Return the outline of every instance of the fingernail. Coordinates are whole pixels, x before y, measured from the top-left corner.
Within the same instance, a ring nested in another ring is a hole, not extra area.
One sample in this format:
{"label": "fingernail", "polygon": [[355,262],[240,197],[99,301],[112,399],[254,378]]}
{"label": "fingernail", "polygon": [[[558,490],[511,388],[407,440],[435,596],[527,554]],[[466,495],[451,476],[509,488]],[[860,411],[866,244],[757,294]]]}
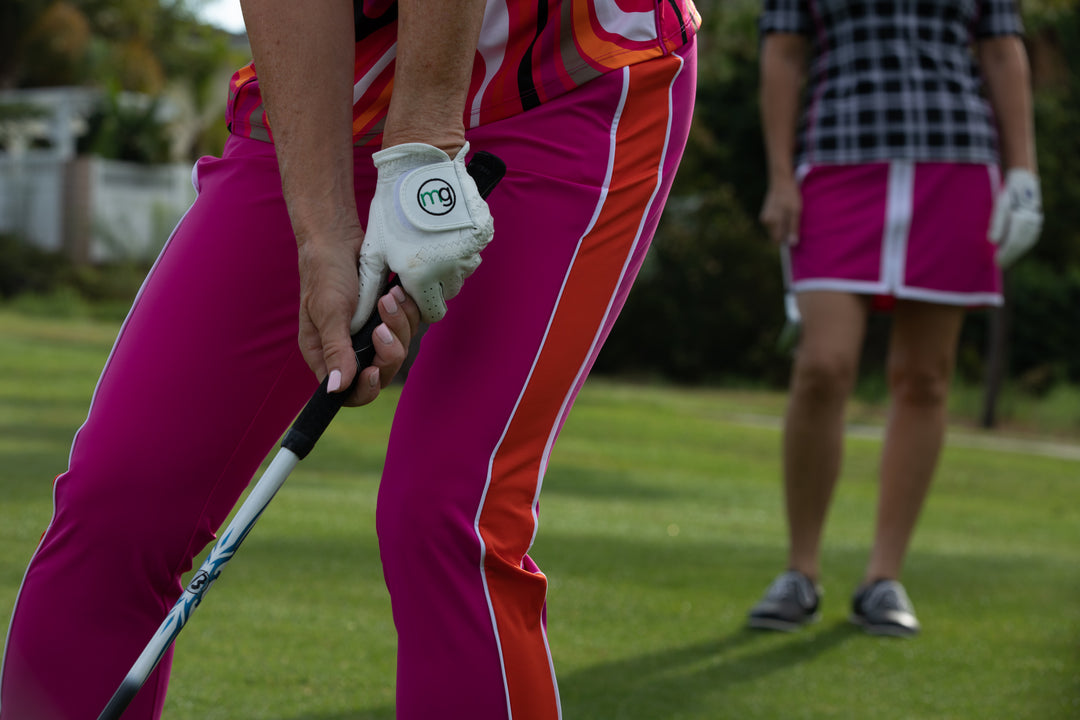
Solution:
{"label": "fingernail", "polygon": [[377,389],[379,385],[380,379],[379,373],[370,373],[368,379],[369,387],[373,389]]}
{"label": "fingernail", "polygon": [[406,295],[404,291],[401,287],[397,285],[390,289],[390,294],[400,303],[405,301]]}
{"label": "fingernail", "polygon": [[385,307],[389,314],[395,314],[399,311],[399,307],[398,303],[391,292],[385,299]]}
{"label": "fingernail", "polygon": [[341,390],[342,375],[339,370],[335,369],[329,373],[327,384],[327,391],[332,393]]}
{"label": "fingernail", "polygon": [[375,333],[379,340],[385,344],[392,344],[393,340],[393,336],[392,334],[385,324],[381,324],[376,328]]}

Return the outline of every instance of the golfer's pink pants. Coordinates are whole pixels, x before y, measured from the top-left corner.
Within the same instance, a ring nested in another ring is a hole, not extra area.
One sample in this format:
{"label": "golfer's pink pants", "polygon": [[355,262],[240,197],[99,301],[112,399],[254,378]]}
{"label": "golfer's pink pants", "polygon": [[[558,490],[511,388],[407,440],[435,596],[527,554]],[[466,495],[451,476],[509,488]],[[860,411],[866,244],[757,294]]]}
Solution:
{"label": "golfer's pink pants", "polygon": [[[537,500],[549,454],[574,399],[621,308],[654,232],[688,133],[695,74],[692,45],[682,53],[609,73],[556,101],[469,133],[472,146],[503,157],[510,171],[489,200],[497,231],[480,267],[426,335],[397,407],[378,501],[377,530],[398,638],[397,717],[412,720],[552,720],[562,712],[545,632],[546,579],[527,555],[537,529]],[[25,575],[7,640],[0,693],[1,720],[94,720],[181,592],[181,576],[209,541],[316,384],[297,347],[298,284],[296,252],[271,145],[234,136],[220,159],[202,159],[194,172],[199,198],[179,224],[141,290],[102,372],[86,420],[74,439],[68,470],[54,483],[55,514]],[[151,720],[162,712],[171,659],[166,656],[124,716],[131,720]],[[375,179],[368,148],[356,150],[356,184],[361,218]],[[643,352],[664,330],[641,327]]]}

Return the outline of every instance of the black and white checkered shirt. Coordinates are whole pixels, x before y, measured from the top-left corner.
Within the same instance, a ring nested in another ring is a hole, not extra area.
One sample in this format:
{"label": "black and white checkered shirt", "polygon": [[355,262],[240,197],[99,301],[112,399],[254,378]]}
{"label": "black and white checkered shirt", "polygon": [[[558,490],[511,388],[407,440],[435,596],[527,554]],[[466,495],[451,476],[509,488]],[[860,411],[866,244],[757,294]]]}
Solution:
{"label": "black and white checkered shirt", "polygon": [[997,134],[990,106],[981,93],[981,80],[970,48],[975,39],[1023,32],[1014,0],[764,0],[758,28],[763,35],[776,32],[805,34],[810,42],[811,53],[806,100],[799,125],[796,164],[853,164],[892,160],[998,163]]}

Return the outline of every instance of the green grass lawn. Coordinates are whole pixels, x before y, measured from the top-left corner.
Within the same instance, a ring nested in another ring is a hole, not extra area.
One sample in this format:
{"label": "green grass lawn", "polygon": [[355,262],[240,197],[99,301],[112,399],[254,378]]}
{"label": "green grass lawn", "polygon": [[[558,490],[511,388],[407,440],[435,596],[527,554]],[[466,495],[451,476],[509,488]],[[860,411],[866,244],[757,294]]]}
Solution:
{"label": "green grass lawn", "polygon": [[[925,629],[914,641],[867,637],[846,622],[849,594],[862,574],[874,513],[878,440],[874,408],[855,408],[844,470],[826,535],[823,621],[798,634],[782,635],[744,631],[744,615],[785,561],[778,451],[782,394],[648,387],[593,380],[584,389],[553,456],[542,497],[541,528],[532,554],[550,578],[549,631],[567,720],[683,720],[813,718],[1062,720],[1080,717],[1080,436],[1054,446],[956,427],[909,557],[905,580]],[[396,387],[372,407],[344,411],[287,483],[179,638],[166,719],[389,720],[393,717],[394,632],[379,564],[373,523],[376,488]],[[50,515],[50,481],[65,468],[70,437],[85,416],[87,401],[118,326],[89,320],[44,320],[0,310],[0,617],[8,619],[23,570]]]}

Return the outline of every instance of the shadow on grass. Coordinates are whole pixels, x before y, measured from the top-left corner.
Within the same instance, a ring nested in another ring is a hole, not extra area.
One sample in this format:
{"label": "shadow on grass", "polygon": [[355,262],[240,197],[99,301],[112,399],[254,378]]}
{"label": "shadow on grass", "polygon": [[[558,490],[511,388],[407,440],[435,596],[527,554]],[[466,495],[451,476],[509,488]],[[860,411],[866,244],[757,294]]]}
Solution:
{"label": "shadow on grass", "polygon": [[560,680],[560,690],[565,708],[573,708],[576,717],[599,718],[645,717],[640,708],[661,706],[668,715],[677,717],[708,704],[714,707],[716,695],[724,693],[727,688],[762,678],[814,660],[857,634],[857,629],[845,623],[838,623],[813,634],[778,638],[777,634],[745,629],[738,630],[724,637],[607,662],[564,675]]}
{"label": "shadow on grass", "polygon": [[[775,642],[777,634],[743,629],[723,637],[598,664],[561,676],[559,683],[564,710],[574,717],[601,720],[626,717],[644,717],[641,706],[661,706],[672,716],[693,711],[729,687],[761,678],[811,661],[858,634],[858,630],[845,623],[838,623],[807,637],[792,637],[790,642]],[[394,720],[394,709],[387,706],[353,712],[294,716],[281,720]]]}

